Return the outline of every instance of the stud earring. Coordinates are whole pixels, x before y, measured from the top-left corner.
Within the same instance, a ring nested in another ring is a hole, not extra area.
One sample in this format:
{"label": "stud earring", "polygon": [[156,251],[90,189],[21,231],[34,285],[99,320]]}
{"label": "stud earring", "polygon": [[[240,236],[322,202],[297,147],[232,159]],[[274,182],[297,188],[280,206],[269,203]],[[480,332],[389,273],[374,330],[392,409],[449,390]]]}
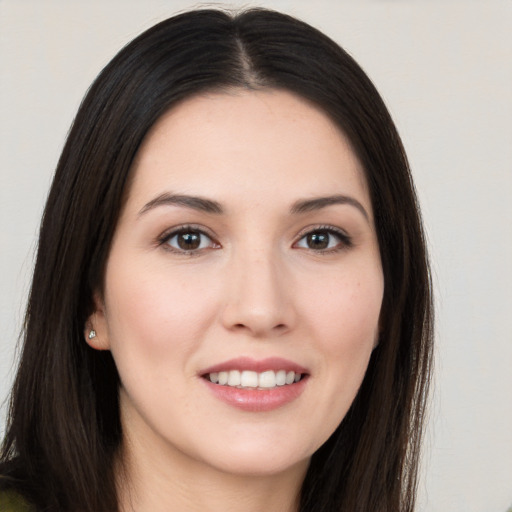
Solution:
{"label": "stud earring", "polygon": [[96,334],[95,330],[90,330],[89,335],[88,333],[88,338],[91,339],[95,338],[96,336]]}

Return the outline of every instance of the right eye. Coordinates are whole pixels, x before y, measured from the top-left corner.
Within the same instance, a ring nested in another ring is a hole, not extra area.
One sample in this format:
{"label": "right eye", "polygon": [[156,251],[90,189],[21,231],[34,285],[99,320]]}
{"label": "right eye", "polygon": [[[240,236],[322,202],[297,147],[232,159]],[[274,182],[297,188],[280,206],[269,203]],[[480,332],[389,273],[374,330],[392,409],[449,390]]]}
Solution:
{"label": "right eye", "polygon": [[352,242],[349,236],[338,228],[327,226],[318,226],[303,234],[299,240],[294,245],[294,247],[302,249],[307,249],[318,253],[327,254],[341,251],[352,246]]}
{"label": "right eye", "polygon": [[181,228],[167,234],[162,238],[161,243],[170,246],[171,249],[179,252],[192,254],[197,251],[205,249],[219,247],[207,234],[200,230],[195,228]]}

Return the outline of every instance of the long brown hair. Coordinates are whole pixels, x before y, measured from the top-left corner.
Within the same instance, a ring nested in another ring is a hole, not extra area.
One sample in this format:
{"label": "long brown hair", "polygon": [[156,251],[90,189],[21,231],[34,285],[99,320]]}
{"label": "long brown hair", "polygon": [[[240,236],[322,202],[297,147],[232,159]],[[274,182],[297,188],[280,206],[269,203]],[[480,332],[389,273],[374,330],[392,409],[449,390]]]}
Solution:
{"label": "long brown hair", "polygon": [[110,353],[93,351],[83,340],[84,324],[92,309],[92,291],[101,285],[106,258],[129,181],[131,164],[144,137],[160,116],[179,101],[201,92],[236,87],[253,89],[282,88],[309,100],[329,115],[349,139],[364,168],[372,202],[385,282],[379,346],[374,350],[364,381],[350,410],[330,439],[314,454],[301,492],[301,511],[406,512],[414,508],[419,455],[432,355],[432,302],[430,276],[420,215],[408,164],[399,136],[384,104],[368,77],[346,52],[322,33],[293,17],[261,9],[253,9],[233,15],[217,10],[200,10],[181,14],[152,27],[120,51],[99,75],[84,98],[60,158],[43,217],[33,281],[26,315],[22,356],[11,399],[7,432],[1,453],[0,472],[7,483],[44,511],[110,512],[118,510],[113,462],[122,434],[119,418],[117,372]]}

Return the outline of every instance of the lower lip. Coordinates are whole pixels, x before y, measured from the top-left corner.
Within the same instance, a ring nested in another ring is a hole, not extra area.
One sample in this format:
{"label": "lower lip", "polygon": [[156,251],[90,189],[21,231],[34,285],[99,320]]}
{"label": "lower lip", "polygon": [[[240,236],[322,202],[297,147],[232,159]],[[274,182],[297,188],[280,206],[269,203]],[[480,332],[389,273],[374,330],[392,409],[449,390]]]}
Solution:
{"label": "lower lip", "polygon": [[262,412],[271,411],[290,403],[297,399],[303,391],[308,379],[307,377],[303,377],[299,382],[288,385],[278,386],[268,389],[237,388],[224,385],[215,384],[206,379],[202,379],[214,395],[223,402],[229,405],[244,411],[253,412]]}

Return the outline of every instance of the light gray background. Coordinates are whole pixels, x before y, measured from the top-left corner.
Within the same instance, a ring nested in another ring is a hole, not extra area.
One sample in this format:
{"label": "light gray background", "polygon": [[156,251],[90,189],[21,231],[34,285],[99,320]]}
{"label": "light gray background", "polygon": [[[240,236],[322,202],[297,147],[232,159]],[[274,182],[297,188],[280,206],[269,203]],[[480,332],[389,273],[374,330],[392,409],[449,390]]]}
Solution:
{"label": "light gray background", "polygon": [[[408,151],[424,213],[432,254],[437,307],[436,379],[427,437],[419,511],[504,512],[512,502],[512,62],[512,1],[370,0],[353,1],[269,0],[258,3],[299,16],[327,33],[345,47],[371,76],[391,110]],[[30,279],[38,225],[49,183],[68,129],[82,97],[94,77],[120,47],[150,25],[178,11],[199,4],[186,1],[110,1],[0,0],[0,402],[6,398],[13,375],[14,350]],[[256,4],[236,2],[228,5],[239,7]],[[2,426],[7,407],[0,408]]]}

